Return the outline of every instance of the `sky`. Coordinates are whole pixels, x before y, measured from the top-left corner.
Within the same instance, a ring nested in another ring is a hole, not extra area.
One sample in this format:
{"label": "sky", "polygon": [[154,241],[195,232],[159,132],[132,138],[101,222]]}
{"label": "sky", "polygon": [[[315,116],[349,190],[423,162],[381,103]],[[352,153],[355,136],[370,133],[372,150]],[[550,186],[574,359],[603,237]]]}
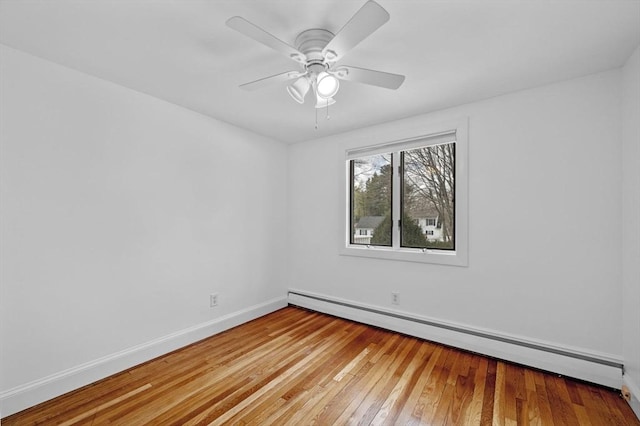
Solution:
{"label": "sky", "polygon": [[375,155],[363,157],[354,160],[354,176],[355,186],[364,190],[367,180],[373,176],[376,172],[379,173],[382,166],[387,165],[391,163],[391,154],[379,154]]}

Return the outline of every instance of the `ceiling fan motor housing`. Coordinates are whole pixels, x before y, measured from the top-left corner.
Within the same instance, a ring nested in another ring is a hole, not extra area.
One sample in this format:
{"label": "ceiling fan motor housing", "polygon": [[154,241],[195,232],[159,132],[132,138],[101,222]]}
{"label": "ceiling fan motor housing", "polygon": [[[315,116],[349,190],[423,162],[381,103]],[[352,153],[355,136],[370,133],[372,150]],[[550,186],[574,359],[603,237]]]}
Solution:
{"label": "ceiling fan motor housing", "polygon": [[322,51],[327,44],[334,38],[334,34],[327,30],[321,29],[310,29],[300,33],[296,38],[295,43],[296,49],[305,54],[307,58],[307,62],[304,67],[310,72],[317,73],[321,72],[328,68],[328,66],[322,53]]}

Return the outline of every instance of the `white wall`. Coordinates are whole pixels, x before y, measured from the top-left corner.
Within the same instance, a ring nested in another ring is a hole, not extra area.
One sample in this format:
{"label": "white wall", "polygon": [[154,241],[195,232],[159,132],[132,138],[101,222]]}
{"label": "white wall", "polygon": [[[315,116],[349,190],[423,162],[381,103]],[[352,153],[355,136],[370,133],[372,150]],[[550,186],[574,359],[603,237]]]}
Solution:
{"label": "white wall", "polygon": [[[292,146],[289,153],[289,251],[288,284],[292,288],[377,307],[398,309],[405,312],[575,348],[620,357],[622,352],[621,234],[619,223],[621,214],[620,71],[616,70],[454,108]],[[469,267],[457,267],[340,256],[344,212],[337,207],[345,196],[342,182],[345,146],[366,145],[368,137],[384,135],[390,141],[398,139],[397,134],[426,124],[462,118],[469,117]],[[400,292],[400,306],[391,306],[391,291]],[[302,232],[311,223],[318,229],[312,238]]]}
{"label": "white wall", "polygon": [[623,286],[623,353],[625,361],[625,382],[635,395],[631,405],[640,418],[640,47],[638,47],[623,69],[622,138],[623,143],[622,150],[623,185],[622,216]]}
{"label": "white wall", "polygon": [[[159,100],[2,46],[1,51],[1,165],[2,239],[0,312],[2,349],[0,393],[201,324],[246,310],[274,299],[285,299],[286,145],[265,138]],[[219,308],[209,308],[209,292],[219,292]]]}

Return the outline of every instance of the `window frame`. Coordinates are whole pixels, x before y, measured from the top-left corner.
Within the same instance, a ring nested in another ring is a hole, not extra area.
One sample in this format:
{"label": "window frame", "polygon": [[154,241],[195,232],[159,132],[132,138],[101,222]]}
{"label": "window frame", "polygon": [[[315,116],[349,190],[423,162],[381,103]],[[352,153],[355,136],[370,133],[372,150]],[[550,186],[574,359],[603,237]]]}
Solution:
{"label": "window frame", "polygon": [[[468,118],[422,126],[397,132],[391,137],[383,132],[363,141],[354,141],[353,146],[347,146],[345,152],[345,173],[342,187],[345,195],[342,210],[345,218],[341,240],[340,255],[390,260],[415,262],[457,266],[468,266]],[[399,168],[400,152],[420,146],[436,145],[439,136],[449,134],[455,132],[455,148],[456,152],[455,171],[455,207],[454,215],[455,227],[455,250],[444,250],[400,247],[400,230],[397,225],[401,209],[401,198],[402,172]],[[393,154],[392,203],[392,246],[356,245],[350,243],[350,234],[353,230],[351,226],[351,186],[353,185],[351,173],[351,159],[371,155],[372,152],[385,152]]]}

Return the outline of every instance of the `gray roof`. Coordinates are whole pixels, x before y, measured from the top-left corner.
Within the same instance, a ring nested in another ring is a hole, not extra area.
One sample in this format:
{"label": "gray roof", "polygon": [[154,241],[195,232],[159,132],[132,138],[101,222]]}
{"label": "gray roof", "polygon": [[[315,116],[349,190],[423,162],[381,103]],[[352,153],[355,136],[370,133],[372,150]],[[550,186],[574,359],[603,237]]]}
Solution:
{"label": "gray roof", "polygon": [[385,217],[383,216],[367,216],[360,218],[360,220],[355,224],[355,228],[369,228],[374,229],[383,221]]}

